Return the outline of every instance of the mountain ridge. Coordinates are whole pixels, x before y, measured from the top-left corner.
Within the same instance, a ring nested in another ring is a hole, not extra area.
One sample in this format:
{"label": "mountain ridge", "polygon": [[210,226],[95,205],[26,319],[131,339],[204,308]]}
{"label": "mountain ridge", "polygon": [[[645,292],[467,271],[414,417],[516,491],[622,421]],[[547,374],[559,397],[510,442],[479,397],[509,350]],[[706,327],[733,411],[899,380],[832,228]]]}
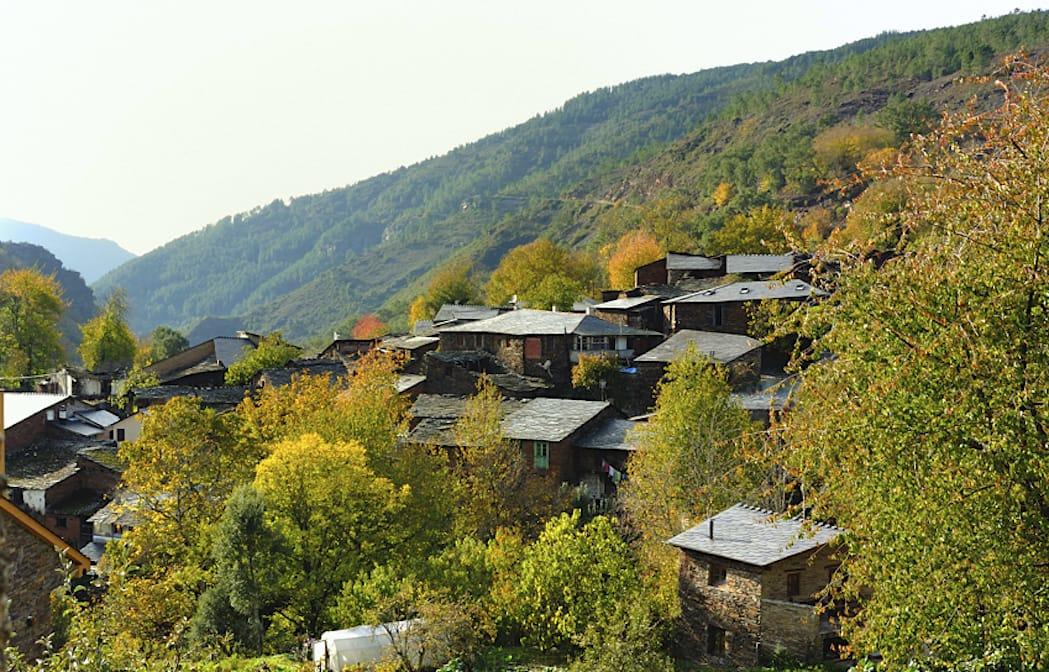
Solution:
{"label": "mountain ridge", "polygon": [[7,218],[0,218],[0,241],[28,243],[43,247],[60,259],[65,267],[80,273],[86,283],[92,283],[107,273],[137,256],[107,238],[93,238],[66,234],[44,226]]}
{"label": "mountain ridge", "polygon": [[[507,248],[545,234],[571,245],[592,245],[616,227],[603,224],[610,198],[641,204],[690,185],[692,201],[710,192],[714,173],[744,185],[731,208],[704,216],[699,235],[717,229],[734,209],[808,195],[780,175],[774,177],[775,193],[754,190],[748,166],[730,162],[760,150],[788,155],[795,150],[786,142],[774,148],[765,136],[755,145],[746,145],[747,124],[805,145],[821,127],[874,113],[897,89],[934,98],[940,94],[919,91],[918,84],[984,71],[1004,52],[1047,42],[1049,25],[1044,12],[1002,17],[964,26],[911,33],[888,33],[830,50],[800,54],[784,61],[733,65],[690,74],[649,77],[575,96],[557,109],[439,156],[341,188],[269,204],[226,218],[126,264],[96,282],[98,291],[124,285],[131,301],[133,326],[141,333],[162,322],[184,327],[206,317],[241,318],[245,327],[260,330],[282,329],[290,339],[327,333],[355,315],[380,309],[388,319],[402,313],[412,290],[430,270],[453,255],[468,254],[489,269]],[[649,170],[644,187],[614,194],[631,170]],[[787,114],[779,129],[768,130],[778,101],[786,101],[798,124]],[[834,107],[842,98],[877,91],[869,100],[851,100],[852,109]],[[779,173],[797,171],[780,157],[767,159]],[[706,149],[692,155],[682,141]],[[704,145],[720,134],[721,147]],[[825,105],[833,110],[825,114],[811,112]]]}

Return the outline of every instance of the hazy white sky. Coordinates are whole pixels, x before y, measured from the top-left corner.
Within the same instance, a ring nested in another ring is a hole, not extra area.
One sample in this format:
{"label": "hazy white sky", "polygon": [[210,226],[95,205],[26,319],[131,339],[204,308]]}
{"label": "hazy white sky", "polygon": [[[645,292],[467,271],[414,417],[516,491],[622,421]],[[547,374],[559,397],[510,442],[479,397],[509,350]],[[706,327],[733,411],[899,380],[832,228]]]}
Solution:
{"label": "hazy white sky", "polygon": [[690,72],[711,66],[782,58],[803,51],[829,48],[887,30],[907,30],[957,24],[1040,5],[1022,0],[927,2],[758,1],[708,2],[530,0],[526,2],[408,0],[263,2],[259,0],[96,1],[0,0],[0,214],[75,234],[111,238],[138,254],[223,217],[275,199],[337,187],[431,156],[522,121],[582,91],[654,74]]}

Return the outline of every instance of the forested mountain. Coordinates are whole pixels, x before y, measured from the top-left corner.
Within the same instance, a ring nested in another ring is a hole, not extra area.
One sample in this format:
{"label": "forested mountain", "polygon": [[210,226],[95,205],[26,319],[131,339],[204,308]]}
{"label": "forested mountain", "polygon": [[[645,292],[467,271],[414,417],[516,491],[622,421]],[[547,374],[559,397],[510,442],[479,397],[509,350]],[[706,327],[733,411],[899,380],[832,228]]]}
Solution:
{"label": "forested mountain", "polygon": [[40,246],[27,243],[0,242],[0,273],[13,268],[31,268],[39,271],[45,275],[53,275],[61,287],[63,298],[68,306],[59,324],[62,334],[64,347],[68,356],[76,356],[76,345],[80,343],[81,337],[79,326],[93,317],[96,311],[94,295],[79,273],[68,269],[54,254]]}
{"label": "forested mountain", "polygon": [[79,273],[88,284],[136,256],[111,240],[88,238],[64,234],[42,226],[0,217],[0,241],[9,241],[35,244],[45,248],[53,254],[68,268]]}
{"label": "forested mountain", "polygon": [[[1041,12],[1011,15],[960,27],[904,34],[886,34],[829,51],[808,53],[777,63],[736,65],[682,76],[653,77],[581,95],[556,110],[443,155],[345,188],[263,206],[228,218],[168,244],[109,273],[95,285],[100,292],[124,286],[130,299],[132,325],[141,333],[162,322],[186,327],[207,316],[242,316],[243,326],[259,330],[281,329],[291,338],[315,337],[361,313],[378,309],[388,317],[401,317],[412,292],[428,271],[455,254],[468,255],[490,269],[508,248],[543,235],[577,246],[599,246],[655,208],[685,216],[695,240],[701,241],[734,214],[763,203],[810,207],[823,202],[839,208],[852,194],[829,189],[826,172],[814,158],[813,140],[820,132],[844,122],[878,124],[904,136],[910,112],[961,104],[971,96],[986,96],[991,88],[958,83],[959,76],[990,72],[999,56],[1024,48],[1036,50],[1049,42],[1049,15]],[[711,201],[716,188],[724,197]]]}

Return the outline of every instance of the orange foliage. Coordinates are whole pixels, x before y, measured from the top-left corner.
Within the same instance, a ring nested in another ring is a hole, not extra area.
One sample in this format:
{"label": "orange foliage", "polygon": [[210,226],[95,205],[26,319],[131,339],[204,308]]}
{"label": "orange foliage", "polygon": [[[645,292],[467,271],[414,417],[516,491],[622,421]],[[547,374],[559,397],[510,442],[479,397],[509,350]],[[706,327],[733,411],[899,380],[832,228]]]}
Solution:
{"label": "orange foliage", "polygon": [[363,316],[356,322],[352,330],[352,338],[359,339],[367,339],[378,338],[386,333],[387,327],[376,314],[372,313]]}
{"label": "orange foliage", "polygon": [[608,261],[608,273],[611,286],[616,289],[630,288],[634,286],[634,271],[638,267],[661,258],[664,254],[662,247],[650,233],[642,230],[634,230],[626,233],[618,239]]}

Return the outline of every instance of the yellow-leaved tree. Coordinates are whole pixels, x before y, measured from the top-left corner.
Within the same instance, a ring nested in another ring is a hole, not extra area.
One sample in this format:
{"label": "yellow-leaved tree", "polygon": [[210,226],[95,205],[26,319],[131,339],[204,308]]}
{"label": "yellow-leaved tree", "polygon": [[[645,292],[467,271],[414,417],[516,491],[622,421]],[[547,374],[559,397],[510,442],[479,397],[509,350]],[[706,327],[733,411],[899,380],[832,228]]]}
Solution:
{"label": "yellow-leaved tree", "polygon": [[58,323],[65,308],[60,285],[53,277],[45,276],[33,269],[11,269],[0,274],[0,373],[13,377],[29,376],[49,371],[62,360],[63,353]]}
{"label": "yellow-leaved tree", "polygon": [[608,276],[611,287],[619,289],[630,288],[634,286],[634,273],[636,268],[661,258],[666,252],[652,234],[642,229],[638,229],[623,234],[615,244],[608,261]]}
{"label": "yellow-leaved tree", "polygon": [[601,270],[593,257],[585,253],[572,251],[557,245],[544,237],[531,243],[514,248],[505,255],[491,277],[486,287],[486,295],[490,304],[507,304],[515,294],[519,301],[532,308],[548,310],[555,306],[562,310],[570,310],[573,303],[595,292],[603,279]]}

